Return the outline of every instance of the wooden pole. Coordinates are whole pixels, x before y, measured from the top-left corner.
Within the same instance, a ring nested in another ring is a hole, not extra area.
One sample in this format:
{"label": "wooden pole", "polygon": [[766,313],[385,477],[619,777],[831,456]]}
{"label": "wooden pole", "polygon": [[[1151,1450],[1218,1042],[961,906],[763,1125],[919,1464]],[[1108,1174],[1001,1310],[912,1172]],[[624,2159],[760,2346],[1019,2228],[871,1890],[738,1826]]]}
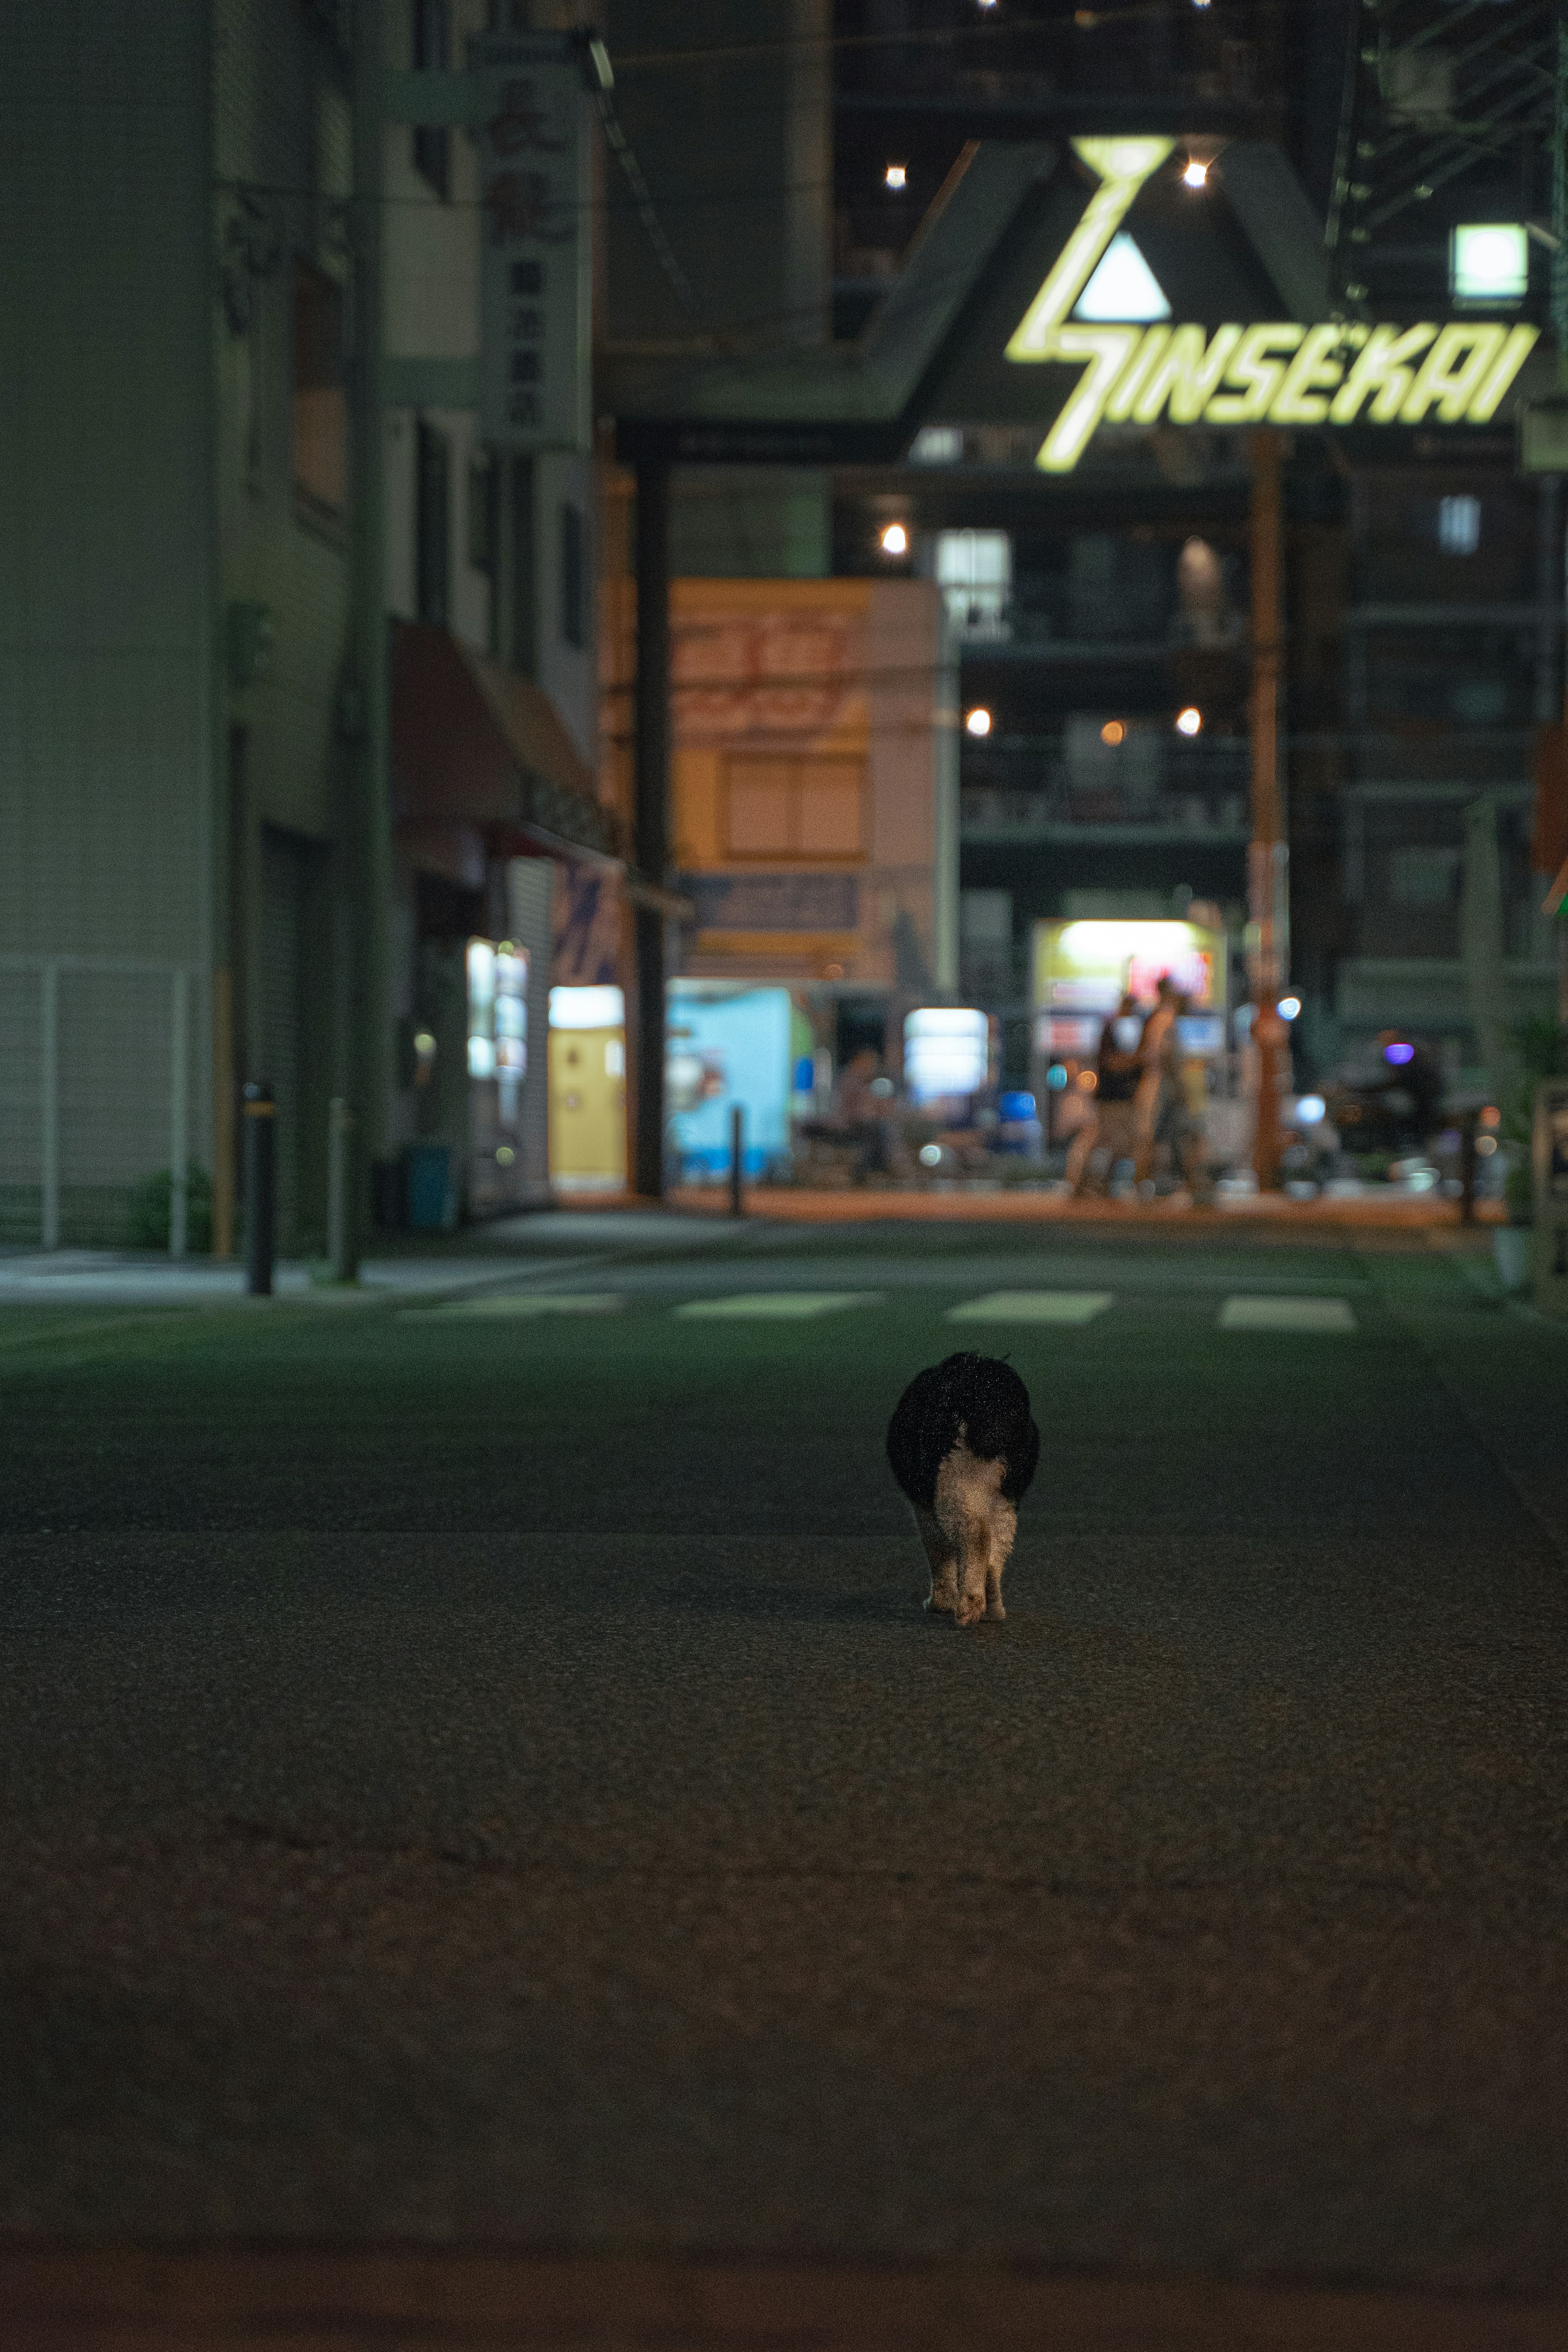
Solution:
{"label": "wooden pole", "polygon": [[[637,468],[635,525],[637,659],[634,692],[634,843],[636,862],[643,880],[662,887],[665,878],[669,771],[669,579],[670,482],[668,467],[660,462],[645,462]],[[632,1190],[643,1198],[662,1198],[664,1191],[665,919],[662,908],[640,899],[633,906],[635,1000],[630,1057],[632,1080]]]}
{"label": "wooden pole", "polygon": [[1253,1165],[1260,1191],[1278,1186],[1281,1151],[1279,1115],[1279,1076],[1288,1031],[1276,1008],[1283,979],[1278,905],[1285,845],[1279,770],[1279,712],[1281,658],[1281,451],[1278,433],[1261,429],[1249,436],[1252,476],[1250,537],[1252,673],[1250,706],[1252,835],[1249,854],[1249,972],[1254,1006],[1253,1037],[1258,1055],[1258,1090]]}

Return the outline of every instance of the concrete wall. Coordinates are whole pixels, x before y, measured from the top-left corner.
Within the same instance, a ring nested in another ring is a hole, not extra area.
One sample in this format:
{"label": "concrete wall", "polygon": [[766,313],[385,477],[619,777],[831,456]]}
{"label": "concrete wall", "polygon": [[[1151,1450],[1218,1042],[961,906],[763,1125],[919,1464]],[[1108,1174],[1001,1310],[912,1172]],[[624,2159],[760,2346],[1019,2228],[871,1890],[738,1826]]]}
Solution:
{"label": "concrete wall", "polygon": [[[190,969],[194,986],[183,1049],[194,1150],[205,1156],[212,840],[214,625],[209,282],[209,33],[203,0],[16,0],[7,10],[4,236],[0,240],[0,956],[131,958]],[[64,1234],[120,1238],[122,1187],[169,1160],[171,1062],[165,982],[152,973],[130,982],[78,971],[58,982]],[[11,969],[0,1038],[0,1229],[27,1238],[38,1219],[41,982]]]}

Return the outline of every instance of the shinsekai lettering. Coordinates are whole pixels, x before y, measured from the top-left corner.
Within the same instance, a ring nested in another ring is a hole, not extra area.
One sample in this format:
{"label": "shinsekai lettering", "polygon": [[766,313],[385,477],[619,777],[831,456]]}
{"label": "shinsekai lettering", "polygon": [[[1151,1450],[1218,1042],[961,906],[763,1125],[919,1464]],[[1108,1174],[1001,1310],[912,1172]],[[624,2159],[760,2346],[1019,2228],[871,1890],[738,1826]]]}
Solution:
{"label": "shinsekai lettering", "polygon": [[1201,327],[1102,325],[1070,315],[1137,194],[1176,149],[1175,139],[1135,136],[1073,139],[1071,150],[1097,184],[1008,343],[1008,359],[1030,365],[1050,359],[1082,362],[1082,370],[1034,460],[1050,474],[1071,473],[1098,423],[1151,425],[1161,415],[1183,425],[1354,425],[1364,414],[1375,424],[1486,425],[1534,347],[1541,329],[1458,320],[1447,327],[1299,326],[1290,320],[1256,327],[1218,327],[1207,338]]}
{"label": "shinsekai lettering", "polygon": [[1007,349],[1010,361],[1087,362],[1038,453],[1037,464],[1051,472],[1071,470],[1101,421],[1152,424],[1165,415],[1176,424],[1313,425],[1355,424],[1485,423],[1492,417],[1540,335],[1536,326],[1468,321],[1390,325],[1273,323],[1218,326],[1209,338],[1200,325],[1148,326],[1040,321],[1026,341],[1027,317]]}

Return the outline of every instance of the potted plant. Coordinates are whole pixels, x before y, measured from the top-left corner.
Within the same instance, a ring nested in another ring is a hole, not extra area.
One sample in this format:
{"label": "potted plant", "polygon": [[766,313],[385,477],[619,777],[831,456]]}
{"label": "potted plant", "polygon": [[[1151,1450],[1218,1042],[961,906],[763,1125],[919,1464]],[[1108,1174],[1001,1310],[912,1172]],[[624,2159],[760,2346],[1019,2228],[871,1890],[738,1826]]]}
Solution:
{"label": "potted plant", "polygon": [[1501,1139],[1510,1155],[1503,1187],[1506,1224],[1493,1230],[1494,1262],[1500,1285],[1505,1292],[1517,1293],[1528,1288],[1531,1278],[1533,1199],[1531,1141],[1535,1092],[1539,1079],[1558,1074],[1564,1044],[1554,1020],[1536,1015],[1513,1032],[1519,1076],[1504,1100]]}
{"label": "potted plant", "polygon": [[1505,1223],[1492,1230],[1494,1264],[1500,1286],[1505,1293],[1517,1293],[1528,1287],[1531,1277],[1533,1213],[1532,1170],[1528,1153],[1514,1158],[1504,1175]]}

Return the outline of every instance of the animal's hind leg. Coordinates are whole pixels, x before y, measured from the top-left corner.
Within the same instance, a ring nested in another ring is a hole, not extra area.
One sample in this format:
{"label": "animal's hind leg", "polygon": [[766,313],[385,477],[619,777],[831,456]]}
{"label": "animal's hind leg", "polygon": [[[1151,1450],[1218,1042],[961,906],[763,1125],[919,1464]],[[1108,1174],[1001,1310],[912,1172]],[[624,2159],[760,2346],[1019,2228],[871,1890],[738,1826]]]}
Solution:
{"label": "animal's hind leg", "polygon": [[1015,1506],[998,1499],[992,1505],[989,1528],[989,1555],[986,1575],[987,1615],[991,1620],[1003,1620],[1007,1614],[1001,1599],[1001,1576],[1011,1550],[1016,1532],[1017,1514]]}
{"label": "animal's hind leg", "polygon": [[943,1532],[933,1512],[915,1505],[915,1514],[930,1566],[931,1590],[925,1605],[927,1611],[955,1614],[957,1607],[957,1566],[955,1549]]}

